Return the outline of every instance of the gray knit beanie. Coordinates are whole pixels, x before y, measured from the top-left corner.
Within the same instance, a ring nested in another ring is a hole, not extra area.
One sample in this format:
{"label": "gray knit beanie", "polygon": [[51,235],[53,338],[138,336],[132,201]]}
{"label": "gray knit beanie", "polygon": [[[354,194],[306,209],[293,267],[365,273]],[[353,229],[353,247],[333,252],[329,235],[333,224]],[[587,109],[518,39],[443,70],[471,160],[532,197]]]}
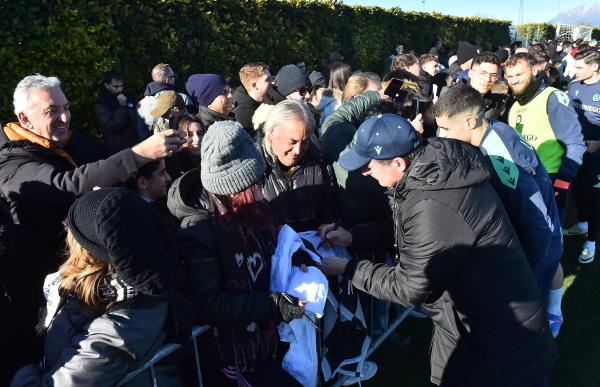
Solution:
{"label": "gray knit beanie", "polygon": [[204,188],[211,193],[221,195],[229,195],[243,191],[260,180],[265,170],[265,163],[260,153],[249,135],[238,122],[228,120],[216,122],[210,126],[202,140],[201,153],[201,178]]}

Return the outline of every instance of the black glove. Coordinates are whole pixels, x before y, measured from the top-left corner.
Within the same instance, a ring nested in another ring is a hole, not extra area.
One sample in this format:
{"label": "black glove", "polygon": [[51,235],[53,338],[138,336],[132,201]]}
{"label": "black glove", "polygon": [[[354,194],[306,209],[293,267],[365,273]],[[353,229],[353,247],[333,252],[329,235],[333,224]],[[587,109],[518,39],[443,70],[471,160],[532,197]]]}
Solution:
{"label": "black glove", "polygon": [[304,314],[304,308],[298,305],[299,299],[286,293],[277,293],[272,295],[273,300],[278,307],[283,321],[287,323],[297,318],[301,318]]}
{"label": "black glove", "polygon": [[568,194],[571,183],[571,181],[563,178],[558,177],[553,180],[553,189],[555,198],[557,205],[559,209],[565,208],[567,201]]}

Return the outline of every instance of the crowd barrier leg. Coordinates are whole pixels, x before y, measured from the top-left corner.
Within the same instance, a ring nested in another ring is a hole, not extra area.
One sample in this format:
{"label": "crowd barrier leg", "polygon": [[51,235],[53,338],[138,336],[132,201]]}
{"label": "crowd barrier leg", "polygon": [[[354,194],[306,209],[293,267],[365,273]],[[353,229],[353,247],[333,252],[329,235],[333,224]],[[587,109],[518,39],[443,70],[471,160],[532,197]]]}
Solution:
{"label": "crowd barrier leg", "polygon": [[[406,308],[386,329],[374,342],[372,342],[366,355],[365,360],[369,358],[374,352],[385,340],[400,324],[408,315],[412,312],[413,308]],[[340,387],[348,379],[347,375],[338,374],[334,382],[330,387]]]}
{"label": "crowd barrier leg", "polygon": [[[152,382],[154,387],[158,387],[158,384],[154,367],[156,363],[157,363],[164,358],[182,347],[181,344],[170,343],[165,345],[157,351],[151,359],[139,368],[132,371],[123,378],[117,385],[117,387],[122,386],[137,376],[149,369],[151,374]],[[199,387],[203,387],[199,358],[199,352],[197,346],[197,337],[201,334],[209,330],[210,326],[197,326],[192,329],[191,341],[193,341],[196,372],[198,377],[198,383]]]}

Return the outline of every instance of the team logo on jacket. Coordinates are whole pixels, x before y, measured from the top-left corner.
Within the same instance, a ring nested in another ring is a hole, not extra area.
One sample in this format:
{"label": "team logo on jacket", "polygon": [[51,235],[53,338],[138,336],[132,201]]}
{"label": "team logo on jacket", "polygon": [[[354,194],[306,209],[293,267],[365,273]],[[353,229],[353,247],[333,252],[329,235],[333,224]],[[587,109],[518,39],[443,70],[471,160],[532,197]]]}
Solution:
{"label": "team logo on jacket", "polygon": [[555,94],[558,100],[558,102],[562,104],[567,107],[569,106],[570,100],[567,94],[561,91],[555,91]]}
{"label": "team logo on jacket", "polygon": [[599,102],[600,100],[600,94],[594,94],[592,98],[593,101],[595,102]]}

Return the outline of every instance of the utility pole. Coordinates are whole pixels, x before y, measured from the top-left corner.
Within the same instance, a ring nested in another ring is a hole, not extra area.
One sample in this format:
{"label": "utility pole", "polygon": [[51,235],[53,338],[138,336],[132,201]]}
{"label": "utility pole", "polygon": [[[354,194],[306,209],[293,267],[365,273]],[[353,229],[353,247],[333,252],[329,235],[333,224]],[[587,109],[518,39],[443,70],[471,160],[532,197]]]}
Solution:
{"label": "utility pole", "polygon": [[524,0],[520,0],[519,8],[519,12],[517,22],[517,26],[518,26],[523,24],[524,14]]}
{"label": "utility pole", "polygon": [[517,30],[515,36],[515,40],[517,39],[519,26],[523,24],[524,15],[524,0],[520,0],[519,3],[519,11],[517,21]]}

